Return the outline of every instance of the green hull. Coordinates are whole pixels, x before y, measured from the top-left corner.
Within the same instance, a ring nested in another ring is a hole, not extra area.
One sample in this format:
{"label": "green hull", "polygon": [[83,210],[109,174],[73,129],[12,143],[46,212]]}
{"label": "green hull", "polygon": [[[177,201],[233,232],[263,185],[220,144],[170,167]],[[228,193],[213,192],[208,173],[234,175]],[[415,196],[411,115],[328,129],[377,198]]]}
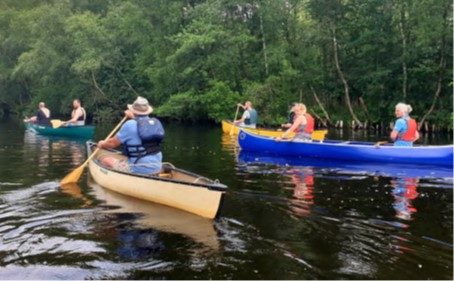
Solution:
{"label": "green hull", "polygon": [[84,138],[88,139],[93,138],[94,133],[95,129],[95,126],[74,126],[54,128],[50,127],[40,126],[35,124],[27,123],[27,128],[31,129],[37,133],[42,135],[53,136],[57,136],[73,138]]}

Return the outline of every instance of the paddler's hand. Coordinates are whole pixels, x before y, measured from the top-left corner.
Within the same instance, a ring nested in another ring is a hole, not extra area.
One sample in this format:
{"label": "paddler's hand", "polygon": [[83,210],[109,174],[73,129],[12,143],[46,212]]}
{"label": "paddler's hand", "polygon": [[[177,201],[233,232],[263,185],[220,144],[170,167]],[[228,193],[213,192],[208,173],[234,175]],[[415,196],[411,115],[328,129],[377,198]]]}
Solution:
{"label": "paddler's hand", "polygon": [[134,119],[135,117],[134,113],[129,110],[126,110],[125,112],[125,116],[130,119]]}
{"label": "paddler's hand", "polygon": [[102,147],[103,149],[103,147],[106,142],[105,140],[101,140],[97,143],[97,147],[101,149]]}
{"label": "paddler's hand", "polygon": [[281,141],[281,137],[276,137],[275,140],[276,142],[280,142]]}

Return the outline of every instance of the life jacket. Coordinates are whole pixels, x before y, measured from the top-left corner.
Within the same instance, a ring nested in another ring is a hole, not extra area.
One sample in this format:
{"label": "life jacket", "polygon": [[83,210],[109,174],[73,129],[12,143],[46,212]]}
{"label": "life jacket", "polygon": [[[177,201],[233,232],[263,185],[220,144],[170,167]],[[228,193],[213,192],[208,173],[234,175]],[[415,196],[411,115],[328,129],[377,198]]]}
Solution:
{"label": "life jacket", "polygon": [[304,132],[307,133],[312,133],[314,129],[314,120],[312,116],[308,113],[305,114],[305,115],[307,122]]}
{"label": "life jacket", "polygon": [[244,122],[244,124],[249,125],[253,124],[257,124],[258,122],[258,115],[255,109],[252,108],[247,110],[249,112],[249,116],[251,117],[245,119]]}
{"label": "life jacket", "polygon": [[310,114],[306,113],[304,115],[306,119],[306,124],[304,125],[300,125],[297,129],[299,130],[296,132],[302,132],[308,134],[312,134],[314,126],[314,120],[312,116]]}
{"label": "life jacket", "polygon": [[399,133],[398,135],[398,139],[400,140],[407,141],[411,142],[414,141],[417,129],[417,123],[414,119],[410,118],[403,118],[403,120],[405,120],[407,124],[407,131],[403,133]]}
{"label": "life jacket", "polygon": [[136,158],[135,163],[141,158],[150,155],[155,155],[161,151],[161,143],[165,137],[165,132],[163,127],[161,123],[157,118],[141,117],[136,117],[135,120],[137,123],[137,131],[142,143],[139,145],[130,145],[126,143],[123,147],[124,154],[131,158]]}

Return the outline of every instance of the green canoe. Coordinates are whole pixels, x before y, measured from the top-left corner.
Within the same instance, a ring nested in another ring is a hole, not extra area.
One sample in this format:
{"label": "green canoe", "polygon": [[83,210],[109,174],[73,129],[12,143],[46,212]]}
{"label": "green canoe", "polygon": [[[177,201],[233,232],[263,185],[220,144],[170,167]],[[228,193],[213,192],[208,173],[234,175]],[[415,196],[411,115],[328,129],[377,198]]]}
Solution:
{"label": "green canoe", "polygon": [[27,128],[34,131],[38,134],[52,136],[57,136],[73,138],[84,138],[88,139],[93,138],[94,133],[95,129],[95,126],[73,126],[53,128],[54,127],[41,126],[36,124],[30,123],[26,123]]}

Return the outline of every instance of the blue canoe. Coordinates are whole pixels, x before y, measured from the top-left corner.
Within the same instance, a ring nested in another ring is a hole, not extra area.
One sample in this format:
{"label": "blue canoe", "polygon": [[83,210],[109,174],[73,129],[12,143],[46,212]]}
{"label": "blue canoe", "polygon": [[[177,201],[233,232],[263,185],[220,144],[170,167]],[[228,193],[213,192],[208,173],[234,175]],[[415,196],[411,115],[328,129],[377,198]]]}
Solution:
{"label": "blue canoe", "polygon": [[454,176],[452,167],[433,165],[399,164],[389,163],[377,163],[353,161],[348,162],[337,160],[313,158],[304,158],[288,156],[280,156],[266,153],[247,151],[241,150],[238,157],[239,164],[264,164],[289,167],[308,167],[318,169],[322,169],[327,172],[338,174],[361,174],[375,176],[406,178],[447,179],[451,182]]}
{"label": "blue canoe", "polygon": [[241,131],[238,137],[238,141],[241,148],[246,151],[253,151],[273,153],[275,155],[299,157],[313,157],[317,158],[353,161],[391,163],[401,163],[430,165],[453,166],[453,145],[428,146],[398,147],[388,144],[377,146],[373,143],[367,142],[345,141],[328,141],[330,140],[318,141],[315,140],[306,142],[292,141],[286,141],[276,142],[274,138],[257,135],[245,131]]}
{"label": "blue canoe", "polygon": [[27,128],[34,131],[38,134],[50,136],[56,136],[72,138],[82,138],[89,139],[93,138],[94,133],[95,129],[95,126],[72,126],[53,128],[54,127],[42,126],[31,123],[26,123]]}

